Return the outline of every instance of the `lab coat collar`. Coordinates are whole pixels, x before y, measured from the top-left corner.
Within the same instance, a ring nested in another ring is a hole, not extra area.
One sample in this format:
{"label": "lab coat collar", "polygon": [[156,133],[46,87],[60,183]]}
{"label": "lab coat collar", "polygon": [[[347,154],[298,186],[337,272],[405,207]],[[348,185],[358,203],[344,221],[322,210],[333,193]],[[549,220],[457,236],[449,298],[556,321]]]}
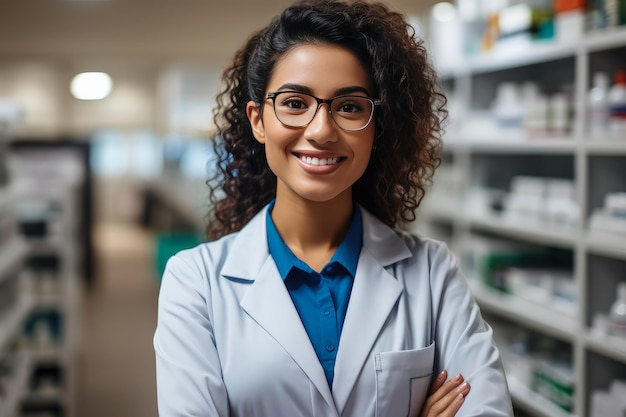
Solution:
{"label": "lab coat collar", "polygon": [[[222,272],[224,276],[242,280],[254,280],[260,269],[270,255],[267,241],[266,220],[266,214],[268,207],[266,206],[238,233],[225,264]],[[363,246],[380,266],[386,267],[409,257],[411,253],[397,233],[382,222],[362,207],[360,207],[363,220]]]}
{"label": "lab coat collar", "polygon": [[[308,336],[273,260],[269,254],[266,236],[266,207],[250,221],[237,235],[222,271],[224,277],[242,282],[249,281],[252,285],[241,301],[242,308],[284,348],[310,379],[332,410],[339,416],[345,407],[361,370],[386,320],[402,291],[402,285],[385,268],[412,255],[402,239],[392,230],[362,208],[363,222],[363,243],[337,355],[332,393]],[[374,302],[377,308],[371,308]]]}

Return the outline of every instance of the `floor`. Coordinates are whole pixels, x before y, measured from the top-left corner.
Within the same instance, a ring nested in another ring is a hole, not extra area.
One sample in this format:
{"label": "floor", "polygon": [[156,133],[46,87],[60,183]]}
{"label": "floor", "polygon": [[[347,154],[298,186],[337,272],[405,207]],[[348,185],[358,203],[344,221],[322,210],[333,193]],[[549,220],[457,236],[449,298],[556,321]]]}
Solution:
{"label": "floor", "polygon": [[156,323],[158,289],[152,257],[153,238],[150,233],[136,226],[115,224],[98,225],[93,236],[97,262],[96,284],[85,293],[82,300],[83,309],[77,370],[78,383],[76,396],[77,408],[76,417],[157,417],[154,354],[151,343]]}

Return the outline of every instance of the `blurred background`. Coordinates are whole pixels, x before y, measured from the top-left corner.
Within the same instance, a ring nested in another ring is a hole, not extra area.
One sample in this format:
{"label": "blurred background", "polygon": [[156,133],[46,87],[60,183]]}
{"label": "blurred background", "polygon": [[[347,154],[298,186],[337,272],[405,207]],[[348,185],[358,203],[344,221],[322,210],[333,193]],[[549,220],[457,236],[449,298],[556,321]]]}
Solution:
{"label": "blurred background", "polygon": [[[291,2],[280,0],[180,0],[3,0],[0,6],[0,417],[134,417],[157,416],[153,343],[160,276],[168,256],[202,241],[208,203],[204,182],[211,167],[212,110],[222,71],[243,41]],[[446,241],[453,249],[501,349],[517,417],[614,417],[626,415],[626,25],[626,0],[459,0],[454,3],[425,0],[386,0],[388,5],[406,14],[417,33],[425,40],[449,101],[443,159],[433,186],[408,229]]]}

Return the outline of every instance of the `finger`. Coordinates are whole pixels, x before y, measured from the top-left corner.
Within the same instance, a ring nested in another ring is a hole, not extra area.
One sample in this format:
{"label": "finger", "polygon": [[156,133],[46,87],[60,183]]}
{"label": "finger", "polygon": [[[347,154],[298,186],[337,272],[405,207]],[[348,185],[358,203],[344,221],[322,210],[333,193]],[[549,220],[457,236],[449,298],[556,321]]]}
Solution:
{"label": "finger", "polygon": [[[425,402],[422,415],[425,416],[430,412],[431,408],[454,390],[464,383],[464,379],[461,374],[457,374],[457,375],[438,387],[436,391],[431,391],[431,392]],[[444,409],[448,402],[452,401],[449,399],[444,405],[439,407],[440,409]]]}
{"label": "finger", "polygon": [[432,384],[429,393],[430,396],[434,393],[443,385],[447,378],[447,372],[444,368],[439,374]]}
{"label": "finger", "polygon": [[463,404],[465,399],[465,395],[461,394],[457,394],[453,399],[451,403],[442,411],[435,415],[439,417],[454,417],[460,408]]}
{"label": "finger", "polygon": [[467,382],[463,382],[432,405],[427,416],[433,416],[450,417],[454,416],[464,401],[470,390],[470,386]]}

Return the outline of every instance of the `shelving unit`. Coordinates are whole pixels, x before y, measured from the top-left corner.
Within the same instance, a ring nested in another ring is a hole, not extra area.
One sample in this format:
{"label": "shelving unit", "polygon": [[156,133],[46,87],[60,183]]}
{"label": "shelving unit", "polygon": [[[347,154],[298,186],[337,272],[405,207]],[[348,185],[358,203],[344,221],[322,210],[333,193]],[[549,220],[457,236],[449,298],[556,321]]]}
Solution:
{"label": "shelving unit", "polygon": [[[571,414],[564,411],[521,382],[511,378],[509,384],[516,409],[535,417],[588,417],[592,390],[608,388],[611,379],[626,379],[626,339],[608,335],[600,335],[591,329],[595,316],[608,310],[615,297],[617,284],[626,281],[626,235],[598,232],[589,228],[589,216],[600,205],[606,192],[626,192],[626,134],[595,138],[588,134],[585,120],[587,92],[594,72],[626,69],[626,27],[588,34],[576,44],[537,44],[525,51],[511,50],[469,59],[457,68],[441,68],[439,73],[448,89],[463,96],[461,115],[485,114],[495,97],[496,87],[501,82],[535,81],[550,94],[560,85],[568,84],[573,87],[575,113],[571,131],[561,136],[542,135],[538,136],[517,132],[472,129],[451,113],[452,123],[444,139],[443,169],[446,175],[444,184],[439,186],[437,173],[433,188],[425,200],[413,230],[445,240],[457,255],[475,297],[485,314],[501,318],[519,327],[571,345],[575,385],[574,406]],[[486,237],[539,248],[558,248],[572,253],[571,269],[578,300],[576,311],[572,314],[487,287],[464,258],[476,239]],[[489,189],[504,192],[513,177],[519,175],[559,178],[573,181],[581,213],[577,224],[560,225],[555,222],[508,217],[484,204],[484,199],[477,198],[477,190]]]}
{"label": "shelving unit", "polygon": [[[0,189],[0,224],[3,239],[0,243],[0,298],[5,302],[11,298],[10,307],[0,310],[0,371],[3,395],[0,399],[0,417],[26,417],[42,414],[59,417],[75,417],[75,391],[77,382],[76,361],[79,339],[80,305],[83,279],[79,278],[83,272],[80,228],[83,173],[80,164],[80,157],[70,151],[32,149],[22,150],[4,154],[2,161],[9,173],[10,182]],[[14,279],[12,287],[2,287],[3,282]]]}

